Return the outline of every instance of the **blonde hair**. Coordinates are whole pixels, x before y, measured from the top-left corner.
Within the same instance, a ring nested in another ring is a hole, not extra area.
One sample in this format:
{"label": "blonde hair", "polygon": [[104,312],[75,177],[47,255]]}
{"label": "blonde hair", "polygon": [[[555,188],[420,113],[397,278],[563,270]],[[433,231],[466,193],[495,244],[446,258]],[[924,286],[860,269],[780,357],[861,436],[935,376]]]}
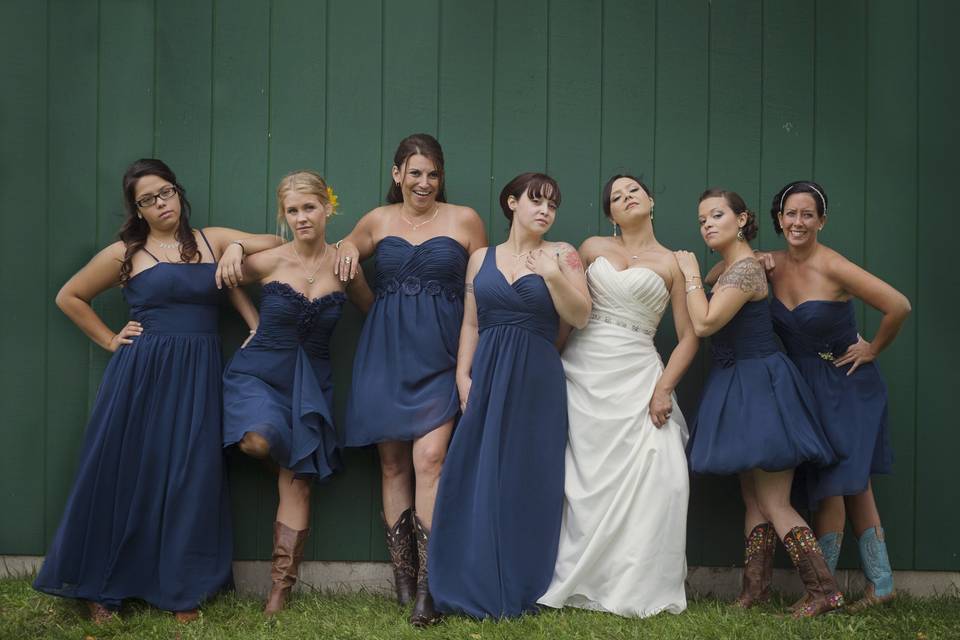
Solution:
{"label": "blonde hair", "polygon": [[331,204],[333,209],[331,215],[336,215],[337,197],[321,175],[313,171],[307,170],[302,170],[290,173],[283,177],[278,185],[276,193],[277,209],[277,235],[286,238],[286,232],[289,228],[286,222],[283,202],[285,197],[291,192],[297,192],[316,196],[322,205]]}

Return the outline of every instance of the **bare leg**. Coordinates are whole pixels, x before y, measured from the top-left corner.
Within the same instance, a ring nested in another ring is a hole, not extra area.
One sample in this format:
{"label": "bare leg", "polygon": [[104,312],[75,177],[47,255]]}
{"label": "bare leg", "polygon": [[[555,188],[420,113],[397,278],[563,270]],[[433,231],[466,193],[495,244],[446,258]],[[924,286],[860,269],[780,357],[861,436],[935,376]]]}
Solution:
{"label": "bare leg", "polygon": [[850,496],[844,498],[854,532],[858,538],[862,536],[863,532],[872,527],[879,527],[881,523],[879,514],[872,489],[872,484],[868,483],[867,489],[862,493]]}
{"label": "bare leg", "polygon": [[293,472],[287,469],[280,469],[278,478],[279,505],[277,511],[276,520],[296,531],[307,529],[309,525],[310,501],[310,486],[309,481],[295,478]]}
{"label": "bare leg", "polygon": [[413,476],[412,447],[411,442],[385,442],[378,444],[381,470],[383,512],[386,521],[390,527],[400,518],[401,514],[412,506],[414,501],[413,488]]}
{"label": "bare leg", "polygon": [[766,516],[766,520],[771,521],[781,539],[795,527],[807,527],[808,525],[790,504],[790,495],[793,476],[793,469],[779,472],[768,472],[758,469],[753,469],[754,486],[761,512]]}
{"label": "bare leg", "polygon": [[827,534],[831,533],[842,532],[844,529],[846,514],[844,503],[844,498],[841,496],[834,496],[822,499],[814,515],[814,524],[815,531],[818,537],[822,537]]}
{"label": "bare leg", "polygon": [[243,453],[251,457],[258,459],[263,459],[269,456],[270,449],[269,444],[266,439],[256,432],[246,432],[238,445]]}
{"label": "bare leg", "polygon": [[432,519],[439,478],[451,436],[453,425],[452,420],[415,441],[413,445],[413,464],[415,471],[416,490],[415,495],[415,509],[417,516],[429,532],[432,527]]}
{"label": "bare leg", "polygon": [[753,476],[751,471],[740,473],[739,477],[742,497],[745,507],[744,536],[748,537],[755,527],[768,521],[761,510],[757,499]]}

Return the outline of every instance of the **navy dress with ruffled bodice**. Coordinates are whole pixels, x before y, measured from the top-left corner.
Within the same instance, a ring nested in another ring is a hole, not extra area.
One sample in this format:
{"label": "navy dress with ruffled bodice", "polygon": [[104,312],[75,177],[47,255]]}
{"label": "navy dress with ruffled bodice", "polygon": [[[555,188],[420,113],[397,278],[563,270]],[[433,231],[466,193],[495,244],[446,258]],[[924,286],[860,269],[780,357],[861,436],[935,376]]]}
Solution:
{"label": "navy dress with ruffled bodice", "polygon": [[455,430],[440,479],[430,541],[429,566],[430,589],[439,611],[482,617],[503,618],[537,610],[537,599],[545,593],[552,579],[557,553],[562,515],[564,483],[564,462],[568,425],[565,375],[555,343],[560,322],[547,286],[539,275],[528,274],[509,284],[495,264],[495,248],[490,247],[473,282],[478,309],[479,339],[472,364],[472,384],[464,413]]}
{"label": "navy dress with ruffled bodice", "polygon": [[375,299],[364,324],[355,356],[351,392],[348,404],[345,431],[346,446],[361,446],[387,441],[409,441],[420,437],[453,419],[460,409],[455,378],[456,362],[463,311],[463,287],[468,251],[458,242],[449,236],[436,236],[416,246],[397,236],[386,236],[376,246]]}
{"label": "navy dress with ruffled bodice", "polygon": [[202,601],[232,583],[232,529],[221,440],[221,357],[217,318],[222,294],[214,284],[215,264],[160,263],[133,276],[122,290],[134,320],[141,322],[144,332],[130,344],[119,346],[106,367],[85,434],[78,470],[62,518],[33,587],[49,594],[89,600],[115,610],[125,599],[136,598],[164,610],[181,611],[196,608]]}
{"label": "navy dress with ruffled bodice", "polygon": [[298,478],[326,479],[340,467],[339,442],[332,418],[333,386],[329,342],[347,296],[338,291],[311,300],[285,282],[272,281],[263,285],[260,309],[260,321],[256,334],[247,346],[237,351],[224,372],[224,446],[236,445],[248,431],[259,434],[269,442],[271,458],[281,467],[292,470]]}
{"label": "navy dress with ruffled bodice", "polygon": [[792,469],[805,462],[824,467],[837,459],[818,420],[817,405],[806,383],[789,358],[780,351],[773,329],[768,300],[747,302],[728,323],[712,336],[713,365],[705,384],[687,448],[691,471],[696,473],[726,475],[757,468],[771,472]]}
{"label": "navy dress with ruffled bodice", "polygon": [[771,306],[775,330],[783,342],[788,354],[812,390],[820,420],[833,448],[843,460],[829,467],[804,469],[808,500],[813,508],[825,497],[857,494],[866,490],[871,474],[886,474],[892,471],[893,452],[890,445],[887,421],[887,389],[876,362],[864,363],[851,375],[847,375],[851,365],[836,367],[833,362],[858,340],[855,311],[852,301],[807,301],[790,310],[775,297]]}

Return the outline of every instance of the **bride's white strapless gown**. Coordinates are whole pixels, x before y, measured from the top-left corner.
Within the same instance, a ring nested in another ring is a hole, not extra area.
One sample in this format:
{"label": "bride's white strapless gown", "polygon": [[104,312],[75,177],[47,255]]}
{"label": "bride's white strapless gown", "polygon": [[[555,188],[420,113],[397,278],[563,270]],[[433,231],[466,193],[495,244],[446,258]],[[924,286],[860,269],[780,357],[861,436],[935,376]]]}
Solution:
{"label": "bride's white strapless gown", "polygon": [[611,612],[622,616],[647,617],[665,611],[678,614],[687,608],[684,584],[687,570],[685,548],[689,482],[685,452],[688,430],[675,398],[670,421],[659,429],[652,422],[647,408],[664,367],[652,340],[670,297],[664,281],[653,271],[642,266],[618,271],[604,258],[599,256],[586,271],[594,306],[588,326],[572,335],[563,353],[568,398],[569,434],[565,464],[565,503],[555,572],[550,586],[538,603],[555,608],[566,606]]}

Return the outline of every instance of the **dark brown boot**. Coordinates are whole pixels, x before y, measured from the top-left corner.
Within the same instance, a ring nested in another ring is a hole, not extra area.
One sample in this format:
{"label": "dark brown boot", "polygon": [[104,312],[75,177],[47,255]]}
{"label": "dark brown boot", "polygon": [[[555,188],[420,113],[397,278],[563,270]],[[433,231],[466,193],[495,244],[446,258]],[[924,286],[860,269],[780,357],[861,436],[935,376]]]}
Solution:
{"label": "dark brown boot", "polygon": [[424,627],[438,622],[442,616],[434,609],[432,597],[429,590],[427,565],[428,557],[428,545],[430,532],[414,513],[413,517],[416,537],[419,566],[415,602],[409,620],[410,624],[416,627]]}
{"label": "dark brown boot", "polygon": [[283,609],[290,592],[297,580],[299,566],[303,556],[304,545],[310,528],[298,531],[292,529],[278,521],[274,523],[274,544],[271,569],[272,587],[267,599],[264,611],[264,615],[271,616]]}
{"label": "dark brown boot", "polygon": [[787,533],[783,540],[792,561],[796,567],[805,586],[807,599],[802,606],[793,612],[794,617],[811,617],[839,609],[844,606],[844,598],[837,585],[815,536],[808,527],[798,526]]}
{"label": "dark brown boot", "polygon": [[385,529],[387,547],[392,561],[397,599],[400,606],[406,606],[414,599],[417,587],[417,548],[413,522],[413,512],[411,508],[404,511],[392,527],[387,524],[383,511],[381,516]]}
{"label": "dark brown boot", "polygon": [[769,589],[772,579],[773,561],[777,538],[776,531],[771,523],[767,522],[755,526],[745,540],[745,557],[741,592],[734,602],[734,606],[746,609],[758,604],[767,602],[770,597]]}

